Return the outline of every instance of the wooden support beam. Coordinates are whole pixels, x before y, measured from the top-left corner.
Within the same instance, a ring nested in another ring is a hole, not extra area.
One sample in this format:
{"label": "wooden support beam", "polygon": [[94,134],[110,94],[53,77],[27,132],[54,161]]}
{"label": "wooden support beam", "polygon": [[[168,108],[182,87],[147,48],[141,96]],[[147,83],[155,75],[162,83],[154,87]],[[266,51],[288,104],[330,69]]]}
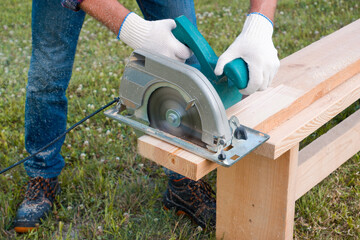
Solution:
{"label": "wooden support beam", "polygon": [[217,170],[217,218],[216,233],[217,239],[247,239],[251,240],[274,239],[292,239],[295,207],[295,188],[296,172],[298,160],[298,145],[281,156],[275,161],[271,159],[261,156],[252,153],[228,169],[220,166]]}
{"label": "wooden support beam", "polygon": [[271,137],[268,141],[258,148],[255,152],[264,156],[275,159],[282,154],[297,144],[330,120],[357,100],[360,99],[360,74],[356,75],[311,105],[272,131],[268,133]]}
{"label": "wooden support beam", "polygon": [[320,182],[360,150],[360,110],[358,110],[339,124],[320,137],[300,151],[296,183],[296,199],[300,198],[304,194]]}

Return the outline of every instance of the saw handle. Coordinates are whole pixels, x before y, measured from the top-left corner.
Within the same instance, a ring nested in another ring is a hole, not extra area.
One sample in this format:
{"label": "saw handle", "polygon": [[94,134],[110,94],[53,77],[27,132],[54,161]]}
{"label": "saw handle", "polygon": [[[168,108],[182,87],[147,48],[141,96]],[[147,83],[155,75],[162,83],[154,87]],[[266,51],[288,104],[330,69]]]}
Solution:
{"label": "saw handle", "polygon": [[221,76],[216,76],[214,72],[215,67],[218,60],[217,56],[211,47],[195,26],[184,16],[179,17],[175,18],[176,28],[171,31],[177,39],[182,43],[189,47],[193,51],[199,62],[201,67],[201,72],[210,80],[217,82],[225,75],[238,89],[243,89],[247,87],[248,81],[248,68],[246,62],[240,58],[236,59],[225,65],[224,70],[224,74]]}

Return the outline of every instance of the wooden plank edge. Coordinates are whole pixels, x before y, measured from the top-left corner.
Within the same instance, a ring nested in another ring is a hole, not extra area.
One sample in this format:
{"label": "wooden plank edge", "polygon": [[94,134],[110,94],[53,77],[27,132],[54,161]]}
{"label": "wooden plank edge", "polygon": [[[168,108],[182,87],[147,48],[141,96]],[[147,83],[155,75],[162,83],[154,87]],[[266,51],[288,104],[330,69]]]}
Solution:
{"label": "wooden plank edge", "polygon": [[140,155],[153,161],[160,165],[194,180],[199,180],[204,176],[218,167],[218,164],[210,161],[177,147],[153,137],[146,135],[139,137],[137,143],[138,152]]}
{"label": "wooden plank edge", "polygon": [[299,160],[297,172],[296,187],[296,191],[295,198],[298,199],[316,185],[324,179],[360,150],[360,111],[357,111],[333,128],[310,144],[305,148],[299,152]]}
{"label": "wooden plank edge", "polygon": [[338,87],[325,96],[315,102],[311,105],[277,128],[268,133],[271,137],[268,141],[255,150],[255,153],[269,158],[276,159],[308,136],[330,120],[353,103],[360,98],[360,74],[357,74],[342,85]]}

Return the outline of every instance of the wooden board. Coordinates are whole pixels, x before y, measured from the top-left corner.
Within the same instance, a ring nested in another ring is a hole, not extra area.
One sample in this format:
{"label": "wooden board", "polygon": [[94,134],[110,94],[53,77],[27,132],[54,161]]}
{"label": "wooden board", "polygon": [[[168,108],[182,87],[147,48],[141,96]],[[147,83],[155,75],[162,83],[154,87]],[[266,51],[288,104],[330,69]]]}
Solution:
{"label": "wooden board", "polygon": [[[250,96],[227,110],[227,116],[236,115],[242,124],[247,126],[267,133],[305,108],[318,99],[322,97],[348,79],[360,72],[360,50],[360,30],[360,19],[352,23],[312,44],[289,56],[281,60],[281,66],[271,86],[272,88],[264,92],[258,92]],[[288,89],[287,95],[284,97],[275,90],[283,85]],[[294,99],[288,98],[287,96],[294,96]],[[269,97],[272,95],[277,95],[278,97]],[[264,99],[260,102],[258,98]],[[278,104],[282,106],[279,110]]]}
{"label": "wooden board", "polygon": [[272,131],[268,133],[271,137],[268,141],[258,148],[255,152],[264,156],[275,159],[301,141],[315,131],[357,100],[360,99],[360,73],[346,81],[346,82],[315,102],[286,122]]}
{"label": "wooden board", "polygon": [[360,111],[358,110],[339,124],[317,139],[305,148],[300,151],[299,156],[296,185],[296,192],[295,197],[298,199],[313,187],[320,182],[360,150]]}
{"label": "wooden board", "polygon": [[[353,76],[360,72],[360,51],[354,51],[354,49],[360,49],[360,20],[357,20],[334,33],[283,59],[278,73],[275,78],[271,87],[265,91],[253,94],[227,110],[228,117],[236,115],[243,125],[263,131],[267,133],[286,121],[310,105]],[[161,164],[169,161],[171,157],[176,156],[177,161],[182,162],[178,166],[186,165],[190,162],[195,161],[199,164],[208,160],[200,159],[194,154],[188,153],[184,159],[184,153],[176,149],[171,149],[172,153],[159,156],[147,157],[150,159]],[[149,144],[144,148],[147,151],[156,152],[151,148],[161,148],[161,144],[167,144],[163,142],[155,144],[148,140],[145,144]],[[140,150],[139,153],[144,156],[147,154]],[[181,169],[172,169],[176,171],[181,171]],[[192,176],[196,176],[196,173],[191,173]],[[144,140],[140,137],[139,142]],[[165,159],[160,159],[160,157],[165,157]]]}

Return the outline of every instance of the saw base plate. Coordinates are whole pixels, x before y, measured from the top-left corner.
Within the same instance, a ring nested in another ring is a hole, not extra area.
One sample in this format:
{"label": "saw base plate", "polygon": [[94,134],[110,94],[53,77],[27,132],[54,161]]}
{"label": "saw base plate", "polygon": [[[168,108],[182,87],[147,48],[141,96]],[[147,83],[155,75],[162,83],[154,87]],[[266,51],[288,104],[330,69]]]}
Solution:
{"label": "saw base plate", "polygon": [[220,151],[216,152],[209,151],[209,150],[197,145],[174,136],[158,129],[153,128],[135,120],[130,116],[126,116],[119,114],[119,107],[115,107],[103,112],[106,116],[120,122],[130,126],[148,135],[155,137],[171,144],[200,156],[204,158],[214,162],[222,166],[229,167],[231,166],[269,139],[269,135],[260,132],[250,128],[243,126],[245,128],[247,135],[247,140],[241,140],[233,139],[232,145],[226,147]]}

